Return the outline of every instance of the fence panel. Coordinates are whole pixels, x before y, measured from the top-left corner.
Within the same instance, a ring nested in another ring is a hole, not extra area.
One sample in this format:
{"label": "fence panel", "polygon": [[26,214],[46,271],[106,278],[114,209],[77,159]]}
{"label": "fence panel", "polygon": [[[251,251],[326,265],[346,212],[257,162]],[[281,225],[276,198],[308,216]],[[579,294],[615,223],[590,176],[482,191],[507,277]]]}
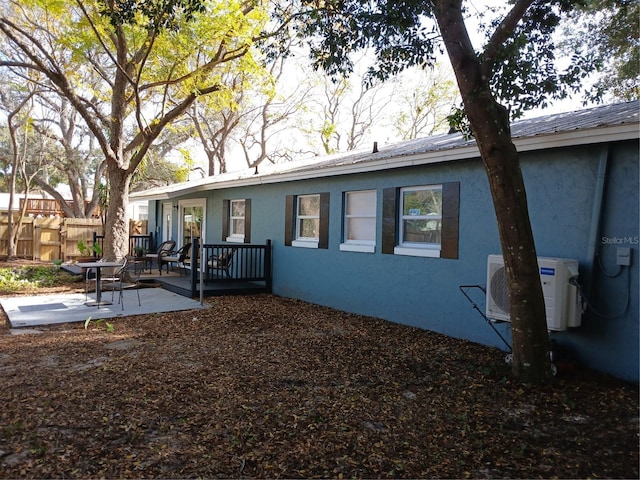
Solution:
{"label": "fence panel", "polygon": [[78,241],[82,240],[87,246],[92,245],[94,232],[98,232],[101,236],[103,232],[102,220],[98,219],[65,218],[62,233],[62,245],[63,249],[62,254],[65,261],[73,260],[83,255],[78,248]]}
{"label": "fence panel", "polygon": [[33,258],[37,260],[49,261],[58,259],[62,259],[61,227],[63,223],[63,219],[59,218],[36,218],[34,224],[34,247]]}
{"label": "fence panel", "polygon": [[[33,258],[33,251],[34,247],[33,236],[33,226],[34,218],[28,217],[23,220],[22,226],[16,249],[16,256],[23,258]],[[7,256],[9,248],[9,228],[7,215],[3,215],[0,221],[0,251],[3,256]],[[18,228],[18,215],[14,214],[14,228]]]}
{"label": "fence panel", "polygon": [[[15,253],[18,257],[46,261],[61,259],[69,262],[82,256],[78,248],[78,241],[82,240],[88,247],[92,244],[95,234],[102,241],[104,228],[100,219],[92,219],[49,217],[38,218],[30,217],[25,217]],[[132,253],[135,246],[140,246],[148,251],[153,247],[153,237],[146,234],[148,224],[147,221],[130,221],[130,249]],[[8,218],[4,214],[0,219],[0,257],[7,257],[9,248],[8,229]],[[15,218],[17,223],[17,214]]]}

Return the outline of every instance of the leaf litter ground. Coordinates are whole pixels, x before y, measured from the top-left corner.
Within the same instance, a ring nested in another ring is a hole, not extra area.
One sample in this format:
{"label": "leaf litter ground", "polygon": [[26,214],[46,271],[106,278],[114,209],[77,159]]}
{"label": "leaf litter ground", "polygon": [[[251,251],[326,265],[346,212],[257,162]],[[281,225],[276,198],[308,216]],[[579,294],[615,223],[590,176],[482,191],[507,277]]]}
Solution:
{"label": "leaf litter ground", "polygon": [[583,369],[557,378],[551,386],[533,387],[513,382],[499,350],[421,330],[272,295],[209,298],[210,310],[116,318],[112,334],[97,325],[67,324],[45,327],[39,335],[9,335],[9,324],[0,325],[0,478],[343,478],[638,478],[638,386]]}

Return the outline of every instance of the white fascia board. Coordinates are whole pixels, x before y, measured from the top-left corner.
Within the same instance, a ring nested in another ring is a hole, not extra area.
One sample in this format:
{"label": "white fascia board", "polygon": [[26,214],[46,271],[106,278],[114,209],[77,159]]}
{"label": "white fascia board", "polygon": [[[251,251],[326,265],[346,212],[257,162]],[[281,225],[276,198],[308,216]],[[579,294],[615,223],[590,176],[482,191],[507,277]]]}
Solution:
{"label": "white fascia board", "polygon": [[639,139],[640,137],[640,128],[638,123],[630,123],[612,126],[558,133],[553,133],[535,136],[514,139],[514,143],[519,152],[584,145],[599,143]]}
{"label": "white fascia board", "polygon": [[[191,182],[166,187],[158,191],[150,191],[148,195],[141,191],[129,197],[132,199],[153,200],[164,200],[183,195],[198,192],[277,183],[359,173],[365,173],[400,168],[472,159],[480,159],[480,154],[476,144],[400,156],[386,156],[383,148],[378,154],[371,154],[371,159],[352,163],[337,164],[324,167],[313,168],[312,164],[303,170],[252,176],[227,180],[220,180],[215,177],[199,181],[195,185]],[[518,151],[522,152],[617,141],[639,139],[640,133],[638,122],[619,125],[515,138],[513,141]],[[376,161],[375,156],[384,156]]]}

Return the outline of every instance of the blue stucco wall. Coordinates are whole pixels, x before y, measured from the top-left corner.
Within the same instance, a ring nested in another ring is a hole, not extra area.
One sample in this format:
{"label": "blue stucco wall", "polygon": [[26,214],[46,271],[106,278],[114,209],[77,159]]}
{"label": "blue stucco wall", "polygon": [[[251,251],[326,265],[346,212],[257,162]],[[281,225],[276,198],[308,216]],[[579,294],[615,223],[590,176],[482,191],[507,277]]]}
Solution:
{"label": "blue stucco wall", "polygon": [[[330,306],[343,310],[377,317],[493,346],[504,347],[502,341],[464,297],[458,287],[464,284],[485,284],[487,255],[500,252],[496,221],[487,180],[481,163],[479,159],[401,169],[214,191],[202,195],[207,197],[207,241],[218,243],[221,238],[222,199],[252,198],[252,243],[262,243],[267,239],[273,240],[273,290],[275,294]],[[583,364],[628,380],[638,381],[638,290],[639,175],[637,142],[622,142],[609,147],[606,185],[597,250],[607,271],[615,272],[615,246],[602,239],[619,238],[632,250],[633,265],[612,279],[594,267],[591,301],[602,313],[625,313],[613,319],[602,318],[590,311],[585,314],[581,327],[552,335],[558,342],[570,346]],[[531,220],[539,256],[574,258],[579,259],[581,277],[590,271],[589,242],[597,174],[601,155],[601,146],[556,149],[520,155],[527,189]],[[382,188],[448,182],[460,182],[459,257],[455,260],[381,254]],[[330,192],[329,249],[284,247],[285,215],[285,195]],[[372,254],[339,251],[342,228],[342,197],[344,190],[377,189],[378,232],[376,252]],[[509,340],[509,323],[497,326]],[[482,296],[475,299],[484,307]],[[630,304],[624,309],[627,296]]]}
{"label": "blue stucco wall", "polygon": [[[595,240],[596,260],[589,256],[589,233],[591,225],[598,169],[603,146],[564,149],[532,155],[531,162],[526,162],[523,169],[528,192],[529,204],[538,255],[577,258],[580,263],[581,284],[589,291],[588,299],[591,306],[583,315],[581,327],[563,332],[553,333],[552,337],[574,350],[583,364],[637,383],[639,376],[639,310],[638,301],[639,281],[638,276],[640,260],[638,256],[639,214],[639,162],[637,142],[625,142],[609,146],[600,229]],[[619,246],[632,248],[632,265],[621,269],[615,264],[616,251]],[[621,243],[610,243],[616,237]],[[616,274],[613,278],[603,274]]]}

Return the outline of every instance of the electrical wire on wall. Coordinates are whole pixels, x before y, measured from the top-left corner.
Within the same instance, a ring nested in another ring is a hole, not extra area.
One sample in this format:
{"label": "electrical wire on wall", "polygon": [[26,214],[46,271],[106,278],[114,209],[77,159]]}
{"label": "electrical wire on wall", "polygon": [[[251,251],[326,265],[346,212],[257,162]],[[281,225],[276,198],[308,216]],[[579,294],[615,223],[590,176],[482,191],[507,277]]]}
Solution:
{"label": "electrical wire on wall", "polygon": [[[619,313],[611,314],[606,314],[601,312],[593,306],[587,297],[580,284],[577,276],[573,277],[569,280],[569,283],[577,288],[585,306],[594,313],[598,317],[608,320],[616,319],[624,315],[627,311],[629,307],[631,294],[631,267],[630,265],[626,267],[627,277],[627,286],[625,303],[623,308]],[[597,261],[597,265],[605,277],[612,278],[618,278],[624,271],[626,266],[620,265],[617,271],[613,273],[607,271],[603,264],[600,255],[596,255]]]}

